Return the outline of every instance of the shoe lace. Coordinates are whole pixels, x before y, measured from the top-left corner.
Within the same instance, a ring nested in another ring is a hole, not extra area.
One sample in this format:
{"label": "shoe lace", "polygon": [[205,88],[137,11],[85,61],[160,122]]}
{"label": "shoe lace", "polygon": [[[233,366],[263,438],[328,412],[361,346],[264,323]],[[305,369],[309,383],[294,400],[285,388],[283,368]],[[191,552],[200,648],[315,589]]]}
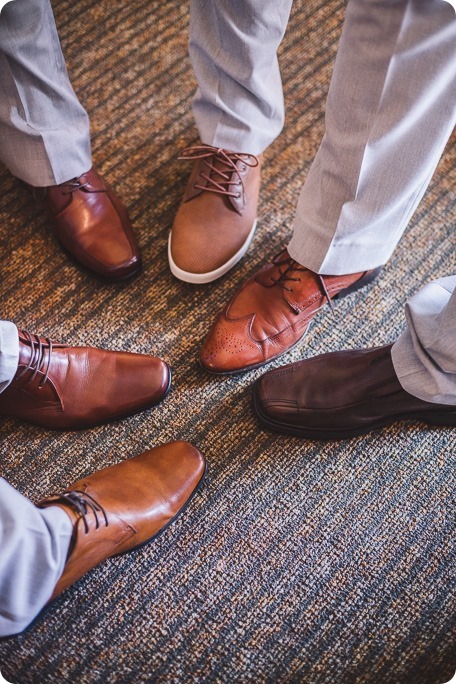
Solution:
{"label": "shoe lace", "polygon": [[[178,159],[181,160],[201,160],[208,171],[201,171],[201,175],[207,183],[205,187],[196,183],[194,188],[219,194],[225,196],[239,198],[241,197],[241,191],[237,190],[231,189],[232,185],[242,188],[242,194],[246,191],[243,180],[235,162],[239,161],[246,166],[253,168],[257,167],[259,163],[258,159],[255,155],[246,153],[236,153],[220,148],[208,145],[201,145],[199,146],[192,146],[184,149]],[[233,172],[237,175],[237,180],[231,180]],[[218,167],[215,166],[215,159],[218,163]]]}
{"label": "shoe lace", "polygon": [[89,525],[87,519],[90,512],[92,513],[95,519],[96,529],[100,527],[99,513],[101,513],[106,527],[109,525],[107,514],[99,502],[87,493],[80,490],[68,490],[58,494],[50,498],[55,502],[59,501],[73,508],[83,519],[85,534],[89,533]]}
{"label": "shoe lace", "polygon": [[28,364],[21,372],[18,376],[20,379],[30,371],[33,371],[31,376],[27,382],[32,383],[45,362],[45,371],[42,379],[39,384],[39,387],[42,387],[48,379],[50,369],[51,357],[53,346],[52,341],[48,338],[42,338],[38,335],[29,333],[28,331],[22,330],[20,332],[27,340],[31,348],[31,354]]}
{"label": "shoe lace", "polygon": [[[303,266],[302,266],[291,257],[289,256],[274,263],[278,268],[278,276],[271,275],[271,279],[274,284],[289,292],[293,292],[293,289],[285,284],[288,282],[298,282],[302,279],[293,275],[297,272],[306,272],[310,270]],[[327,299],[329,306],[334,311],[334,307],[326,286],[323,276],[317,273],[314,273],[323,293]],[[300,312],[299,309],[288,302],[293,311],[297,316]]]}
{"label": "shoe lace", "polygon": [[76,190],[80,189],[89,185],[89,181],[81,182],[80,178],[76,178],[66,182],[62,183],[60,187],[67,187],[70,189],[62,192],[63,195],[67,195],[72,193]]}

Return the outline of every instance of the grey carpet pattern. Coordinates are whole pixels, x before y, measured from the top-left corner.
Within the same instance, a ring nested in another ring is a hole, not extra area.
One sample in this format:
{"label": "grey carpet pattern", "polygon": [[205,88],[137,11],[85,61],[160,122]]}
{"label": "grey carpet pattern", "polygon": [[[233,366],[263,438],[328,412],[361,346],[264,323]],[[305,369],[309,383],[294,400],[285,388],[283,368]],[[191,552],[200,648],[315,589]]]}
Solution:
{"label": "grey carpet pattern", "polygon": [[[280,55],[287,108],[286,128],[266,154],[258,230],[247,256],[229,275],[210,285],[198,288],[174,280],[167,269],[166,237],[190,167],[176,160],[180,149],[198,140],[189,105],[195,85],[187,56],[188,6],[175,0],[52,1],[72,81],[91,118],[94,161],[129,206],[144,258],[144,273],[133,282],[115,286],[99,283],[73,265],[57,246],[41,214],[6,169],[0,168],[1,315],[19,326],[67,342],[158,354],[174,366],[174,387],[162,406],[120,422],[80,433],[56,434],[6,419],[0,423],[1,474],[33,501],[93,471],[175,438],[191,440],[208,456],[208,481],[182,517],[151,545],[125,556],[109,560],[64,593],[27,633],[0,644],[0,672],[15,684],[194,682],[296,682],[308,684],[441,684],[454,673],[454,477],[455,431],[407,422],[345,442],[325,444],[272,434],[260,428],[251,410],[251,384],[264,370],[233,377],[210,377],[197,365],[198,350],[210,323],[236,286],[289,240],[296,199],[323,132],[324,104],[345,8],[341,0],[296,0]],[[394,255],[377,282],[319,314],[303,342],[269,367],[331,350],[372,346],[393,341],[404,327],[403,304],[425,282],[455,272],[455,142],[451,140],[425,196]]]}

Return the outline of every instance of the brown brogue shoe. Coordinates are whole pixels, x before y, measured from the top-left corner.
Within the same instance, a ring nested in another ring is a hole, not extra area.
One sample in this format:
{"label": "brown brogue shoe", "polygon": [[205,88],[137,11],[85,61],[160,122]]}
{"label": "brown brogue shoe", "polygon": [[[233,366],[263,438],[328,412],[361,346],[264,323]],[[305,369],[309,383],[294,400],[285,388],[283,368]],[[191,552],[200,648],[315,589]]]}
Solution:
{"label": "brown brogue shoe", "polygon": [[159,358],[142,354],[108,351],[87,347],[72,347],[23,331],[19,331],[19,365],[13,381],[0,395],[0,415],[21,419],[47,428],[65,430],[82,429],[130,415],[150,407],[162,400],[170,390],[171,372],[167,364]]}
{"label": "brown brogue shoe", "polygon": [[397,377],[391,358],[391,345],[365,350],[359,350],[328,353],[271,370],[261,377],[254,386],[254,408],[262,423],[267,427],[284,433],[312,439],[334,440],[351,438],[397,421],[408,420],[417,420],[433,425],[456,426],[456,406],[445,405],[424,401],[411,395],[403,389]]}
{"label": "brown brogue shoe", "polygon": [[99,277],[112,281],[121,281],[135,274],[141,269],[141,260],[139,250],[127,211],[120,200],[94,168],[79,177],[58,185],[41,188],[26,186],[40,205],[44,207],[54,234],[65,249],[75,260]]}
{"label": "brown brogue shoe", "polygon": [[204,343],[200,355],[200,362],[205,369],[216,374],[234,373],[259,367],[276,358],[294,346],[306,332],[311,320],[321,307],[335,299],[341,298],[371,282],[378,274],[381,269],[347,275],[331,276],[316,274],[297,263],[285,249],[242,286],[217,318]]}
{"label": "brown brogue shoe", "polygon": [[187,148],[179,158],[195,162],[182,203],[177,212],[169,238],[168,255],[171,272],[179,279],[194,284],[208,283],[222,276],[234,266],[245,254],[255,231],[260,181],[261,158],[250,154],[233,152],[206,145]]}
{"label": "brown brogue shoe", "polygon": [[140,455],[99,471],[76,482],[62,493],[48,498],[37,504],[39,508],[59,506],[67,513],[73,524],[73,533],[66,565],[49,601],[51,601],[90,570],[109,557],[126,553],[149,542],[173,522],[186,506],[202,481],[206,466],[204,456],[191,444],[180,441],[157,447]]}

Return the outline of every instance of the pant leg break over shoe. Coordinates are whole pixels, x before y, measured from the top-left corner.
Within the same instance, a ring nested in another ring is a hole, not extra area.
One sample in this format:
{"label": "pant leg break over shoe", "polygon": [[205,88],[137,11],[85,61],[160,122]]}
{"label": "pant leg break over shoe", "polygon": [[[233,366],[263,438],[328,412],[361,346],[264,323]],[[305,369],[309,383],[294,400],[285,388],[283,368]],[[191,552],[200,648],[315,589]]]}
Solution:
{"label": "pant leg break over shoe", "polygon": [[73,523],[73,536],[66,565],[49,601],[51,601],[90,570],[109,557],[126,553],[151,541],[175,519],[188,503],[202,482],[206,468],[205,457],[189,442],[177,441],[157,447],[140,455],[99,471],[76,482],[61,494],[50,497],[38,503],[38,507],[58,506],[64,509]]}
{"label": "pant leg break over shoe", "polygon": [[276,358],[294,346],[306,332],[313,317],[326,304],[337,298],[341,298],[363,287],[374,280],[381,269],[337,276],[317,274],[296,263],[285,249],[245,283],[239,290],[217,318],[204,343],[200,355],[200,363],[207,370],[215,374],[235,373],[259,367]]}
{"label": "pant leg break over shoe", "polygon": [[391,357],[391,345],[371,349],[332,352],[290,364],[265,373],[254,386],[254,408],[262,423],[267,427],[277,431],[310,439],[334,440],[352,438],[397,421],[416,420],[432,425],[456,426],[456,406],[428,402],[413,396],[403,389],[396,374]]}

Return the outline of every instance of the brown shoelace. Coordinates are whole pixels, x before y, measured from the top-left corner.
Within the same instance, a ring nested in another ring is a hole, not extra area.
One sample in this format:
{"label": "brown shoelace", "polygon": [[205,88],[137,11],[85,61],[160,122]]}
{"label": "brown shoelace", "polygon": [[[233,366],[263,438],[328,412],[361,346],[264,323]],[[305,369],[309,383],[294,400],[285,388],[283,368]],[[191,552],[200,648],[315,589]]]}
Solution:
{"label": "brown shoelace", "polygon": [[60,502],[74,509],[83,519],[85,534],[89,533],[89,525],[87,521],[87,518],[90,512],[94,515],[97,530],[100,526],[100,521],[98,516],[99,512],[103,515],[106,528],[109,524],[107,515],[103,507],[91,496],[85,492],[78,490],[67,490],[60,494],[53,495],[50,500],[54,502]]}
{"label": "brown shoelace", "polygon": [[76,190],[80,189],[89,185],[89,182],[87,181],[83,183],[80,180],[80,178],[75,178],[75,179],[65,182],[61,184],[61,187],[69,187],[70,189],[66,191],[62,191],[62,195],[67,195],[72,193]]}
{"label": "brown shoelace", "polygon": [[[278,268],[279,274],[277,278],[274,278],[271,274],[271,279],[274,283],[276,285],[289,292],[293,292],[292,288],[284,284],[289,281],[294,282],[300,282],[301,278],[292,276],[295,272],[311,272],[307,268],[302,266],[291,257],[289,256],[279,261],[275,262],[275,264]],[[328,292],[322,275],[315,273],[313,273],[317,280],[332,310],[334,308],[331,298]],[[295,314],[298,315],[301,311],[286,300]],[[286,267],[282,271],[280,266]]]}
{"label": "brown shoelace", "polygon": [[45,371],[42,379],[39,384],[40,388],[44,385],[48,379],[50,369],[51,357],[53,346],[52,341],[48,338],[44,338],[44,344],[41,338],[37,335],[29,333],[28,331],[22,330],[20,332],[27,340],[31,348],[31,355],[28,364],[18,376],[20,379],[30,371],[33,373],[27,382],[32,383],[43,365],[45,363]]}
{"label": "brown shoelace", "polygon": [[[238,169],[235,163],[240,162],[244,165],[253,168],[257,167],[259,163],[258,159],[255,155],[238,153],[208,145],[201,145],[185,148],[179,157],[180,160],[187,160],[194,161],[202,159],[204,165],[207,169],[206,173],[202,172],[201,176],[207,181],[208,185],[204,186],[195,184],[193,188],[216,193],[227,197],[241,198],[241,191],[230,188],[233,186],[242,188],[242,193],[245,192],[244,182]],[[232,172],[236,173],[238,180],[231,180]],[[216,160],[223,167],[218,169],[215,165]]]}

